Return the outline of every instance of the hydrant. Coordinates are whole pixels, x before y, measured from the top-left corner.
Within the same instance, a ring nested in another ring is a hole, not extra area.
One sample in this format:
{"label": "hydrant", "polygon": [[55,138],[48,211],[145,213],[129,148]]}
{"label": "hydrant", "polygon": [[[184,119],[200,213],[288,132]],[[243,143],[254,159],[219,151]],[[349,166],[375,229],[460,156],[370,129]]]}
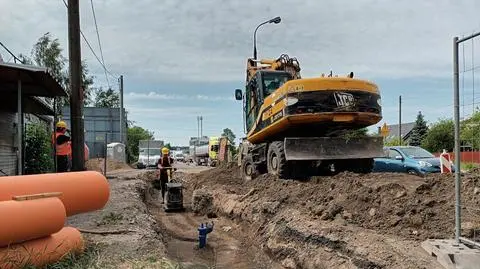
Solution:
{"label": "hydrant", "polygon": [[199,235],[199,248],[203,248],[206,246],[207,240],[207,234],[208,234],[213,231],[213,226],[214,226],[213,222],[210,224],[205,223],[205,226],[202,222],[198,229]]}

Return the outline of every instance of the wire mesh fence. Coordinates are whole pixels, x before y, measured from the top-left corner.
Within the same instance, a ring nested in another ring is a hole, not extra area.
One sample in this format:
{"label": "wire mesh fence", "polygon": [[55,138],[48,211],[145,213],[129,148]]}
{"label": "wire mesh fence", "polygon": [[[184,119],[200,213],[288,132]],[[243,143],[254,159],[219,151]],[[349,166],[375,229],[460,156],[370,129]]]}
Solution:
{"label": "wire mesh fence", "polygon": [[456,189],[456,239],[460,241],[472,241],[480,246],[480,131],[480,32],[466,37],[459,38],[454,40],[454,76],[455,118],[455,158],[457,171],[455,171]]}

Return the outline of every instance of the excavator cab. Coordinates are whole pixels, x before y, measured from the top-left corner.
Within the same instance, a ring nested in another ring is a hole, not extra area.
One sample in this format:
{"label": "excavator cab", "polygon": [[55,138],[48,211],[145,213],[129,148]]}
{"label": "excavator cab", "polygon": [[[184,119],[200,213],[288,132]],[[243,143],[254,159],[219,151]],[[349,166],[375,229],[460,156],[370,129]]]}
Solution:
{"label": "excavator cab", "polygon": [[[259,108],[262,106],[264,99],[275,91],[292,78],[291,74],[285,71],[280,71],[262,70],[257,72],[247,83],[245,91],[244,109],[247,132],[252,128],[259,112]],[[244,98],[241,90],[237,89],[235,95],[237,100],[241,100]]]}

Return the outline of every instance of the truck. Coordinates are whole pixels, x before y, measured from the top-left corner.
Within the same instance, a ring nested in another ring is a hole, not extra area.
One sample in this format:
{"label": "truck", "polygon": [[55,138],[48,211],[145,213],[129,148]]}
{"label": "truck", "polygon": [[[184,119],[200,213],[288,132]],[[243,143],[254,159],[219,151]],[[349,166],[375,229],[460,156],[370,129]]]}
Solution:
{"label": "truck", "polygon": [[176,162],[184,162],[185,160],[185,155],[183,151],[181,150],[173,150],[171,154],[173,158]]}
{"label": "truck", "polygon": [[194,162],[198,165],[215,166],[217,165],[220,137],[212,137],[207,138],[208,143],[197,144],[190,146],[190,150],[193,162]]}
{"label": "truck", "polygon": [[310,78],[302,78],[300,74],[300,65],[297,59],[284,54],[278,58],[257,60],[256,57],[247,59],[245,90],[235,89],[235,99],[243,101],[243,114],[246,137],[238,155],[241,173],[247,181],[263,173],[269,173],[282,178],[303,178],[317,175],[347,171],[359,173],[369,173],[373,168],[375,157],[383,156],[383,139],[378,136],[365,136],[355,135],[356,131],[378,123],[382,118],[381,96],[377,85],[369,81],[355,78],[353,71],[343,77],[334,76],[333,73]]}
{"label": "truck", "polygon": [[164,141],[160,140],[139,140],[139,153],[137,165],[137,168],[141,169],[144,168],[155,167],[157,166],[157,162],[161,157],[161,149],[164,145]]}

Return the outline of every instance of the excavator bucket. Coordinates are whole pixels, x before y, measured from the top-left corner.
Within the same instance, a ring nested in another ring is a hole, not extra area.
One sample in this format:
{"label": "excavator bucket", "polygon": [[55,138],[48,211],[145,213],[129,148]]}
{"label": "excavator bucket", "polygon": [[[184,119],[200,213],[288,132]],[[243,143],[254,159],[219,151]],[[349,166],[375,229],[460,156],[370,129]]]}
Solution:
{"label": "excavator bucket", "polygon": [[299,138],[293,138],[285,138],[284,145],[286,160],[328,160],[351,159],[373,158],[382,157],[385,155],[383,148],[383,137],[377,137],[346,138],[340,137],[321,137]]}

